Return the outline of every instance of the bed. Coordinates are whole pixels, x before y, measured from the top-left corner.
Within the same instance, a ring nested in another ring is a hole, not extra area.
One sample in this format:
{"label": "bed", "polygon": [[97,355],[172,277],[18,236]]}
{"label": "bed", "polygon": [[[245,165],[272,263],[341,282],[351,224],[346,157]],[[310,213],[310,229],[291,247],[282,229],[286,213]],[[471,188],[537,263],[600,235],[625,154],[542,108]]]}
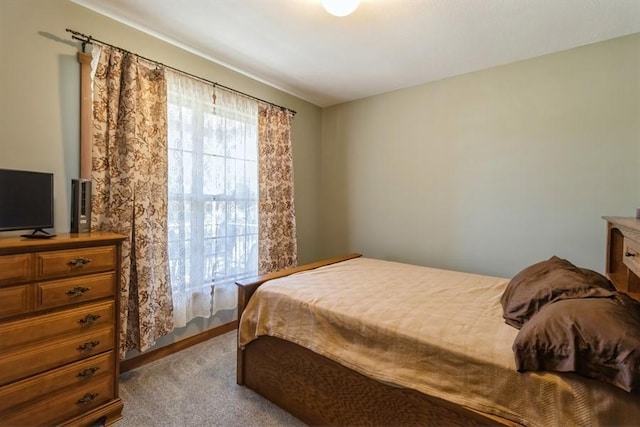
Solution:
{"label": "bed", "polygon": [[623,390],[608,383],[573,373],[536,372],[517,372],[512,347],[519,330],[505,323],[501,299],[510,279],[464,273],[366,258],[354,253],[239,283],[239,313],[237,382],[257,392],[310,425],[521,425],[538,426],[561,425],[636,425],[640,419],[640,395]]}

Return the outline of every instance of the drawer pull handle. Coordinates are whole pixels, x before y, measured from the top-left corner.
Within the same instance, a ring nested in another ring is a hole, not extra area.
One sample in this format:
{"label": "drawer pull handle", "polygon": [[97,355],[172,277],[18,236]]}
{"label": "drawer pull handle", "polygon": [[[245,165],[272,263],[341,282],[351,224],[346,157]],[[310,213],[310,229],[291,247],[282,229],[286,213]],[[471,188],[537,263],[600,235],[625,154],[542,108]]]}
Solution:
{"label": "drawer pull handle", "polygon": [[100,342],[98,341],[89,341],[77,347],[77,350],[83,352],[87,352],[92,350],[100,344]]}
{"label": "drawer pull handle", "polygon": [[77,400],[75,403],[78,405],[83,405],[88,403],[94,400],[98,395],[98,393],[86,393],[82,398]]}
{"label": "drawer pull handle", "polygon": [[68,265],[72,268],[77,268],[82,267],[87,264],[91,262],[93,260],[86,258],[82,257],[78,257],[67,262],[67,266]]}
{"label": "drawer pull handle", "polygon": [[628,251],[624,253],[625,257],[634,257],[636,254]]}
{"label": "drawer pull handle", "polygon": [[100,315],[90,314],[88,314],[83,318],[77,321],[81,326],[88,326],[92,324],[101,317]]}
{"label": "drawer pull handle", "polygon": [[92,367],[83,370],[76,375],[76,377],[81,378],[89,378],[93,376],[100,368],[98,367]]}
{"label": "drawer pull handle", "polygon": [[65,294],[71,297],[78,297],[92,289],[88,287],[77,286],[72,289],[66,291]]}

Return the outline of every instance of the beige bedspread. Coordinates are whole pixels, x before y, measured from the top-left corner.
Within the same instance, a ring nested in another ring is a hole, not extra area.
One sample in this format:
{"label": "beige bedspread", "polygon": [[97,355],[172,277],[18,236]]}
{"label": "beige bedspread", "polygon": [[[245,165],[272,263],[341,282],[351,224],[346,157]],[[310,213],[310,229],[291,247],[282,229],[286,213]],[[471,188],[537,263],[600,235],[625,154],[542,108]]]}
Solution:
{"label": "beige bedspread", "polygon": [[483,412],[500,416],[515,422],[531,426],[608,425],[640,425],[640,396],[625,392],[607,384],[570,374],[516,372],[511,346],[518,331],[504,323],[499,299],[508,281],[504,279],[364,258],[352,260],[270,281],[261,286],[249,303],[241,319],[239,330],[239,345],[243,346],[261,335],[275,336],[301,345],[379,381],[416,390]]}

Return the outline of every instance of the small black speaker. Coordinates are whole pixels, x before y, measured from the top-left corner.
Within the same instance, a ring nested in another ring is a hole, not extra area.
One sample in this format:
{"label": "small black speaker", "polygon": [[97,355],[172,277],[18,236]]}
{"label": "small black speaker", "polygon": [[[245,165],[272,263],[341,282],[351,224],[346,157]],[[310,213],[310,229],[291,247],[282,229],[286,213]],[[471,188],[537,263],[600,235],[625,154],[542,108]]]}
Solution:
{"label": "small black speaker", "polygon": [[72,179],[72,196],[71,219],[71,232],[76,233],[89,232],[91,225],[91,192],[92,188],[91,181],[86,179]]}

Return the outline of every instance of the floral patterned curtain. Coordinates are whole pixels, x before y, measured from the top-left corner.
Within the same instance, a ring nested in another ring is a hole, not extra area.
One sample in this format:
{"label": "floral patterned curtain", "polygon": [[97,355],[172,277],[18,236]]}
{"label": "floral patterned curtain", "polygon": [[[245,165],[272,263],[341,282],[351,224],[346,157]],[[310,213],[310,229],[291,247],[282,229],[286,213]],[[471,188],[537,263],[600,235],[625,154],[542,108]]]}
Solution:
{"label": "floral patterned curtain", "polygon": [[167,233],[167,98],[164,71],[146,66],[134,55],[103,46],[97,49],[94,44],[93,123],[92,177],[93,184],[92,211],[92,229],[116,232],[129,237],[123,244],[120,307],[121,316],[120,355],[122,359],[127,350],[136,349],[144,351],[153,346],[157,339],[173,330],[171,291],[168,274]]}
{"label": "floral patterned curtain", "polygon": [[258,269],[259,275],[295,266],[297,262],[296,222],[295,220],[292,145],[291,138],[291,113],[273,105],[261,105],[259,109],[259,240],[259,260]]}

